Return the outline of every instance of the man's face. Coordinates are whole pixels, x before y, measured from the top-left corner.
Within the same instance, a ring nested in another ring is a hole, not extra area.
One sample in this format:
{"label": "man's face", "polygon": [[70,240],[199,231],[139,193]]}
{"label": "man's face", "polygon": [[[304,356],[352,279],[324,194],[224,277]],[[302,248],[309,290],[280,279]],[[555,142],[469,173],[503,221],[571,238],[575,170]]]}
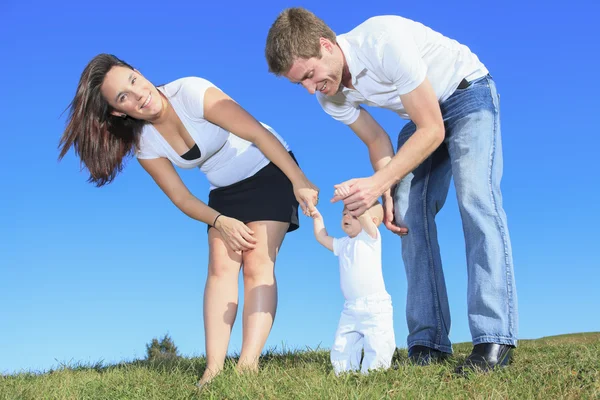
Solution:
{"label": "man's face", "polygon": [[341,51],[335,47],[333,51],[321,46],[321,58],[314,57],[309,59],[296,59],[289,71],[283,75],[293,83],[302,85],[311,95],[320,92],[328,96],[332,96],[338,93],[341,87],[343,60],[341,56]]}

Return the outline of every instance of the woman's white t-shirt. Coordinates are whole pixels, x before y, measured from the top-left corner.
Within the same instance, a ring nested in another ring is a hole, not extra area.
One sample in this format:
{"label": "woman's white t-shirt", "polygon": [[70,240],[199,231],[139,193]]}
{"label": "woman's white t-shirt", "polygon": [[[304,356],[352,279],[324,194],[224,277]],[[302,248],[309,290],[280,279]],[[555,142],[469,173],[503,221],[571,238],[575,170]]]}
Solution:
{"label": "woman's white t-shirt", "polygon": [[[174,81],[158,88],[167,98],[190,135],[199,148],[201,155],[200,159],[188,160],[181,157],[168,143],[152,124],[146,124],[142,131],[138,149],[135,156],[139,159],[145,159],[166,158],[179,167],[188,169],[198,167],[205,173],[212,189],[233,184],[253,175],[270,162],[254,144],[235,135],[204,119],[204,96],[207,89],[216,86],[207,80],[199,77],[186,77]],[[288,144],[269,126],[261,122],[263,126],[275,136],[289,152]]]}

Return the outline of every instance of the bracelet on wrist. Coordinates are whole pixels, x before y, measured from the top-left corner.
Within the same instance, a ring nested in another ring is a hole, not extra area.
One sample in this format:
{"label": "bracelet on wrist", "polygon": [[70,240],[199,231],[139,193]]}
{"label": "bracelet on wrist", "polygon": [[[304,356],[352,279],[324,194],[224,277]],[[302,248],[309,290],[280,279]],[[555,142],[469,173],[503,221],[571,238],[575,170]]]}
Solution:
{"label": "bracelet on wrist", "polygon": [[220,213],[215,217],[215,218],[212,225],[214,228],[217,221],[217,219],[221,216],[223,215]]}

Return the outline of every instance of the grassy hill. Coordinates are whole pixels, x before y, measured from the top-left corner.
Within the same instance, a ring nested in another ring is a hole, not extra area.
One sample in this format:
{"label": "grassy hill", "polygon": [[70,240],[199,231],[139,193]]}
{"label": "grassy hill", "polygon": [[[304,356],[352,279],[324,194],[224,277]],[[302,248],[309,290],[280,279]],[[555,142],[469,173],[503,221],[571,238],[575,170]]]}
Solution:
{"label": "grassy hill", "polygon": [[234,360],[229,360],[223,373],[201,391],[193,386],[205,367],[205,358],[183,358],[157,363],[143,361],[107,366],[100,365],[67,367],[41,374],[24,373],[0,377],[0,399],[144,399],[311,399],[410,399],[415,398],[464,399],[600,399],[600,332],[564,335],[520,341],[513,364],[506,369],[489,374],[472,374],[465,378],[453,374],[454,367],[467,356],[472,346],[467,343],[454,345],[455,355],[447,364],[418,367],[408,364],[406,350],[398,350],[391,369],[362,376],[354,373],[336,378],[329,363],[329,354],[327,350],[267,352],[261,360],[261,371],[257,374],[238,374],[233,367]]}

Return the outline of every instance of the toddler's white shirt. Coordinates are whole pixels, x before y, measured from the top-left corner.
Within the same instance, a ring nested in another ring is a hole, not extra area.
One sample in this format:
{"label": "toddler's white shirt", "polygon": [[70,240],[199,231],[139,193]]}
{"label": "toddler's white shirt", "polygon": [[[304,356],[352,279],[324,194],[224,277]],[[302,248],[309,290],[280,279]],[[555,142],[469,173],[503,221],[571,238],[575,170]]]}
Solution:
{"label": "toddler's white shirt", "polygon": [[353,238],[347,237],[333,239],[333,252],[339,258],[340,282],[342,292],[346,300],[352,300],[372,294],[386,292],[382,273],[381,252],[381,238],[379,230],[377,228],[377,238],[372,238],[363,230]]}

